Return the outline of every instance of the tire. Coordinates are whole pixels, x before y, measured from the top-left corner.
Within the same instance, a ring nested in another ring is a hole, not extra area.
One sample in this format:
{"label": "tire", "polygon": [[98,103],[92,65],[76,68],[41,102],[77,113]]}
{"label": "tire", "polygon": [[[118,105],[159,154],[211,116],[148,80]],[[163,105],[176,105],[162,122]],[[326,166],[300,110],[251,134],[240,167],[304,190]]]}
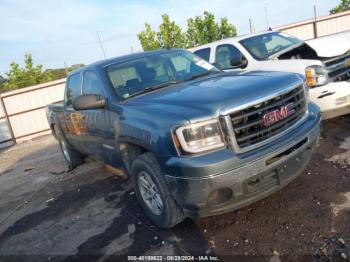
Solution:
{"label": "tire", "polygon": [[78,166],[84,163],[85,156],[73,148],[67,141],[63,136],[62,133],[58,127],[54,126],[54,130],[60,146],[63,155],[65,160],[66,160],[68,167],[68,171],[70,171],[74,169]]}
{"label": "tire", "polygon": [[[170,228],[183,221],[185,217],[181,209],[175,201],[169,191],[164,176],[158,163],[154,156],[150,153],[145,153],[139,156],[132,162],[131,170],[136,196],[146,215],[156,226],[163,228]],[[147,191],[147,186],[149,189],[151,184],[149,179],[151,179],[153,183],[153,187],[151,191]],[[145,180],[149,182],[148,186]],[[153,198],[149,196],[153,194]]]}

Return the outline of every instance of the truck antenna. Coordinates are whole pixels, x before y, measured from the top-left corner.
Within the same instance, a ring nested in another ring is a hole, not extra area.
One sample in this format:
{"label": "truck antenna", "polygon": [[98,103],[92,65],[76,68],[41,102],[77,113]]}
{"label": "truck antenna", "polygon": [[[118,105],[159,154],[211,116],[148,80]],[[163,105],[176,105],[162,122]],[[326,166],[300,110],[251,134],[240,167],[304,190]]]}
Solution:
{"label": "truck antenna", "polygon": [[97,30],[96,32],[100,46],[101,49],[104,57],[106,60],[106,56],[102,42],[100,38],[99,33]]}

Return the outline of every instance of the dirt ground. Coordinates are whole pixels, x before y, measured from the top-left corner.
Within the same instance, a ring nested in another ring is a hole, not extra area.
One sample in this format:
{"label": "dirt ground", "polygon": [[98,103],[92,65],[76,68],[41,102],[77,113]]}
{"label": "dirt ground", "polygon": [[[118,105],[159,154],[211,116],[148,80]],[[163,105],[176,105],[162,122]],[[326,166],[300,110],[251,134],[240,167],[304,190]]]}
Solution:
{"label": "dirt ground", "polygon": [[144,216],[137,202],[129,180],[122,179],[106,170],[102,164],[93,161],[89,161],[72,172],[65,173],[66,166],[58,145],[52,136],[47,136],[14,146],[0,152],[0,261],[32,260],[55,261],[97,260],[96,261],[124,260],[128,258],[108,255],[217,255],[224,261],[235,261],[239,258],[261,261],[327,260],[346,261],[350,256],[350,117],[346,116],[323,122],[322,138],[319,146],[304,174],[280,191],[269,197],[241,210],[214,217],[192,220],[188,219],[171,230],[161,230],[151,224]]}

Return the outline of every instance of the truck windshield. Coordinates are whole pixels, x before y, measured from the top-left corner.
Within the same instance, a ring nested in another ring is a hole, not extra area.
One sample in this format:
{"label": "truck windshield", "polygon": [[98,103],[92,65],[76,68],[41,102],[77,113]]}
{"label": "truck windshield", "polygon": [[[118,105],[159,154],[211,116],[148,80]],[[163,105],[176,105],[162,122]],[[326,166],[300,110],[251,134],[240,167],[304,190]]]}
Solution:
{"label": "truck windshield", "polygon": [[242,46],[257,60],[265,60],[271,56],[291,47],[303,43],[302,41],[289,35],[278,32],[272,32],[274,33],[265,34],[252,37],[239,41]]}
{"label": "truck windshield", "polygon": [[137,58],[131,61],[114,64],[107,67],[107,73],[117,95],[123,100],[156,89],[161,88],[184,81],[188,81],[208,74],[221,72],[209,63],[189,52],[180,50],[165,53],[161,53],[144,57]]}

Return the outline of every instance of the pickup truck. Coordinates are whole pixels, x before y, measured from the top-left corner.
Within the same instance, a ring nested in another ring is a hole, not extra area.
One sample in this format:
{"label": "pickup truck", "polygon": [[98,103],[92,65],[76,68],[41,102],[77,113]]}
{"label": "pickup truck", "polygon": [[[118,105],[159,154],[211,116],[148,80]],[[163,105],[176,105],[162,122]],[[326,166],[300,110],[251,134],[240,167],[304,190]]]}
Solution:
{"label": "pickup truck", "polygon": [[305,42],[287,34],[275,31],[269,31],[253,34],[245,35],[233,38],[226,39],[189,49],[192,52],[213,64],[217,67],[224,70],[235,70],[239,69],[250,70],[256,70],[279,71],[299,73],[305,77],[310,90],[310,100],[315,103],[320,107],[323,119],[331,118],[350,113],[350,31],[345,32],[323,37]]}
{"label": "pickup truck", "polygon": [[54,135],[58,140],[64,156],[71,169],[83,162],[85,156],[91,156],[115,167],[124,168],[132,178],[136,197],[149,219],[159,227],[170,228],[188,217],[210,216],[237,209],[267,196],[281,188],[302,173],[312,154],[320,135],[320,111],[316,104],[309,102],[308,90],[301,75],[281,72],[222,72],[207,62],[187,51],[175,49],[139,53],[106,60],[89,65],[70,73],[66,82],[64,103],[49,105],[47,113],[48,121]]}

